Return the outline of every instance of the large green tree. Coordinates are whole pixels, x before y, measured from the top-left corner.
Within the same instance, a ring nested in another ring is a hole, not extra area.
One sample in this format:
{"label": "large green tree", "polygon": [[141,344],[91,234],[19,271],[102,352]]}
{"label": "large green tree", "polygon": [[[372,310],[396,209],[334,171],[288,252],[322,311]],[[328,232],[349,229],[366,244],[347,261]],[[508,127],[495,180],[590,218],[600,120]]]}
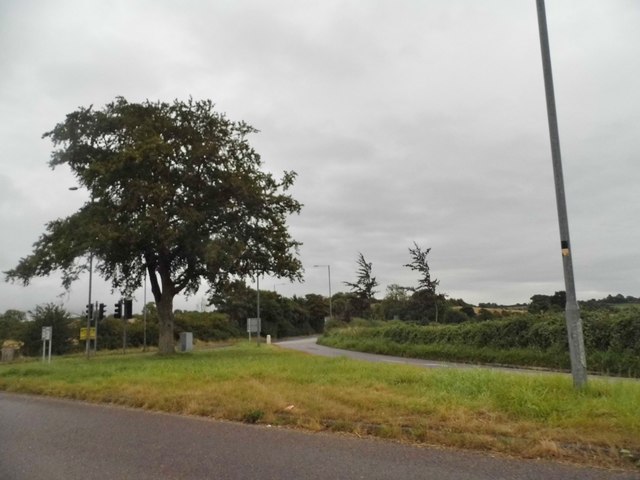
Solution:
{"label": "large green tree", "polygon": [[263,171],[261,159],[248,142],[247,136],[257,130],[243,122],[233,122],[215,111],[211,100],[131,103],[120,97],[100,110],[80,108],[44,135],[57,147],[52,154],[51,166],[68,165],[80,184],[89,191],[91,200],[72,216],[50,222],[29,256],[22,258],[16,268],[7,272],[7,279],[27,283],[34,277],[61,271],[64,286],[68,287],[87,267],[84,258],[91,253],[98,261],[97,270],[117,291],[128,294],[141,284],[144,272],[148,273],[159,317],[159,352],[168,354],[174,350],[173,300],[177,294],[195,294],[204,279],[213,292],[233,280],[264,273],[291,279],[300,279],[301,264],[297,256],[298,243],[289,234],[286,220],[289,215],[300,211],[301,204],[286,193],[296,177],[294,172],[285,172],[280,180]]}

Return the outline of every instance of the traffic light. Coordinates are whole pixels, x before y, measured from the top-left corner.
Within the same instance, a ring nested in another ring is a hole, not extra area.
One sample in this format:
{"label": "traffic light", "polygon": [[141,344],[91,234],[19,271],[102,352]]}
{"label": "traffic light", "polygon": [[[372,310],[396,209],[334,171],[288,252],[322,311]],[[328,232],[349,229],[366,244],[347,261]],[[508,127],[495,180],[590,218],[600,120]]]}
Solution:
{"label": "traffic light", "polygon": [[87,317],[87,318],[92,319],[93,317],[93,304],[87,304],[86,307],[85,313]]}
{"label": "traffic light", "polygon": [[122,303],[120,300],[119,302],[115,304],[114,318],[122,318]]}
{"label": "traffic light", "polygon": [[101,320],[104,318],[105,314],[106,305],[102,303],[99,304],[98,315],[98,319]]}
{"label": "traffic light", "polygon": [[125,300],[124,301],[124,318],[127,319],[131,319],[133,315],[132,314],[132,301],[131,299],[127,299]]}

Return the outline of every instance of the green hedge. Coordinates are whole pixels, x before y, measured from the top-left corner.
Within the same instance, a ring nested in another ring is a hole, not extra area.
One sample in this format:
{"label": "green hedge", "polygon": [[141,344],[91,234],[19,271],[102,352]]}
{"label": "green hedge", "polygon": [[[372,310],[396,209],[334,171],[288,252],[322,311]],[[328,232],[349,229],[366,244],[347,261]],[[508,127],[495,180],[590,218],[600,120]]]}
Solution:
{"label": "green hedge", "polygon": [[[230,321],[227,315],[215,312],[180,312],[175,312],[175,321],[174,336],[177,341],[181,332],[192,332],[194,339],[204,341],[220,341],[243,336],[243,332],[234,322]],[[123,320],[110,317],[100,322],[98,333],[98,349],[117,349],[122,348],[123,336]],[[132,321],[128,321],[126,325],[126,339],[128,347],[141,347],[144,342],[144,328],[143,319],[137,315]],[[147,345],[158,345],[158,325],[156,315],[148,315],[146,330]]]}
{"label": "green hedge", "polygon": [[[469,322],[453,325],[432,325],[423,326],[397,321],[370,327],[351,327],[331,330],[322,338],[321,343],[342,348],[411,357],[458,361],[566,369],[570,367],[566,329],[563,314],[549,314],[541,315],[523,315],[481,322]],[[582,313],[584,336],[589,370],[600,373],[640,377],[640,308],[621,311],[591,311]]]}
{"label": "green hedge", "polygon": [[211,341],[226,340],[232,338],[239,337],[244,335],[236,323],[231,321],[228,315],[216,312],[176,312],[175,317],[175,328],[174,333],[177,338],[181,332],[193,331],[193,336],[198,339],[204,341]]}

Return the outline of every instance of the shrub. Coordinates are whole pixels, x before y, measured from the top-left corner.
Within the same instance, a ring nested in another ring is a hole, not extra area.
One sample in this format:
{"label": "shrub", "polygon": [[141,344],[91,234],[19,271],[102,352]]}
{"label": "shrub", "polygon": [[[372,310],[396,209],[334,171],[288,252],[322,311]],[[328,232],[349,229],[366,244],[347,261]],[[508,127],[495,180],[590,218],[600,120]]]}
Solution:
{"label": "shrub", "polygon": [[[485,321],[442,325],[419,325],[397,321],[369,326],[360,323],[357,328],[333,329],[322,341],[327,344],[349,348],[398,355],[461,361],[498,363],[555,368],[569,368],[569,362],[567,334],[563,314],[550,312],[542,315],[520,315]],[[640,309],[619,310],[590,312],[583,315],[584,332],[588,366],[591,371],[619,375],[640,376]]]}
{"label": "shrub", "polygon": [[176,312],[175,317],[175,331],[176,340],[182,332],[192,332],[194,337],[203,341],[207,341],[226,340],[230,338],[239,337],[243,335],[238,325],[231,321],[228,315],[216,312]]}

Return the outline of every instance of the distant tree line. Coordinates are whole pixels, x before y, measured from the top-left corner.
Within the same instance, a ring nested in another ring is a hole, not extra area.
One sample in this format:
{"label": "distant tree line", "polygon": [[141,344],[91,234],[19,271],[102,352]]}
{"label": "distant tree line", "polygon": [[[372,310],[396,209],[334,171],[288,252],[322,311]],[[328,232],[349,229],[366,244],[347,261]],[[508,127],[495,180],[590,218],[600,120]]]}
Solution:
{"label": "distant tree line", "polygon": [[350,292],[338,292],[332,296],[334,319],[339,322],[347,323],[356,318],[371,320],[399,320],[421,324],[437,323],[456,324],[468,321],[482,321],[510,314],[507,310],[499,309],[496,303],[494,309],[483,308],[477,309],[462,299],[448,298],[446,294],[437,291],[440,281],[432,277],[428,259],[431,248],[424,248],[415,243],[408,249],[410,262],[402,266],[418,273],[417,286],[402,286],[398,284],[387,285],[385,297],[380,300],[374,297],[378,283],[373,273],[373,264],[367,261],[362,253],[358,254],[357,260],[356,281],[343,283],[350,288]]}
{"label": "distant tree line", "polygon": [[[260,316],[262,324],[262,334],[278,338],[321,333],[324,328],[324,323],[329,311],[329,303],[327,298],[314,294],[309,294],[303,297],[294,296],[290,298],[284,297],[275,292],[268,290],[260,290]],[[241,281],[229,283],[224,289],[216,293],[212,298],[218,312],[226,314],[231,322],[244,332],[246,331],[247,318],[254,318],[258,316],[258,292]]]}
{"label": "distant tree line", "polygon": [[4,346],[6,341],[14,346],[19,347],[22,354],[28,356],[35,356],[41,354],[42,342],[42,326],[52,326],[52,354],[60,355],[72,352],[79,333],[79,322],[71,318],[70,314],[61,307],[53,304],[48,304],[41,306],[37,306],[34,311],[27,313],[16,310],[7,310],[4,314],[0,314],[0,343]]}
{"label": "distant tree line", "polygon": [[[557,291],[552,295],[537,294],[532,296],[528,305],[528,311],[531,313],[539,313],[564,311],[566,300],[566,293],[563,291]],[[640,303],[640,299],[632,296],[625,296],[621,294],[609,295],[602,299],[592,299],[578,302],[580,307],[584,310],[595,309],[611,308],[617,305],[634,304]]]}
{"label": "distant tree line", "polygon": [[[331,299],[333,314],[332,324],[348,323],[357,318],[388,321],[395,320],[422,325],[435,324],[459,324],[483,322],[522,314],[522,310],[511,309],[494,303],[483,303],[477,308],[461,299],[450,298],[436,290],[440,281],[431,277],[427,256],[431,249],[424,249],[415,244],[409,250],[410,262],[404,266],[419,273],[417,285],[413,287],[390,284],[383,299],[375,299],[378,283],[373,273],[373,266],[360,252],[357,258],[356,280],[344,283],[351,291],[335,293]],[[247,318],[258,317],[258,292],[239,279],[220,288],[210,297],[215,312],[175,311],[174,342],[178,339],[181,332],[192,332],[197,341],[219,341],[246,335]],[[84,341],[79,341],[80,329],[85,326],[85,318],[72,316],[59,305],[49,304],[37,307],[28,313],[10,309],[0,316],[0,344],[9,341],[21,346],[21,352],[27,356],[39,355],[42,346],[41,331],[43,326],[53,326],[53,353],[57,355],[84,350]],[[271,290],[260,290],[260,316],[262,320],[262,334],[278,338],[323,333],[329,313],[329,298],[315,294],[286,298]],[[127,347],[140,347],[144,345],[157,345],[159,336],[159,317],[155,303],[148,303],[146,323],[140,314],[127,322],[110,316],[100,321],[98,327],[98,349],[122,349],[124,337]],[[525,306],[530,314],[536,315],[563,312],[567,295],[562,291],[557,291],[553,295],[535,294]],[[625,305],[640,303],[639,298],[617,294],[598,300],[580,301],[582,312],[620,308]]]}
{"label": "distant tree line", "polygon": [[[71,316],[61,305],[47,304],[28,312],[9,310],[0,315],[0,345],[18,347],[21,354],[27,356],[37,356],[41,354],[42,345],[41,334],[43,326],[53,326],[52,354],[59,355],[84,351],[85,342],[79,340],[81,328],[86,327],[86,317]],[[257,315],[257,291],[239,282],[228,287],[224,295],[220,295],[218,308],[215,312],[175,311],[174,341],[178,341],[181,332],[192,332],[196,340],[205,342],[226,340],[245,336],[247,319]],[[319,333],[323,331],[328,309],[328,299],[312,294],[301,297],[286,298],[272,291],[260,291],[262,334],[278,338]],[[123,338],[127,348],[138,348],[144,345],[157,345],[159,332],[157,308],[154,303],[148,303],[146,321],[141,313],[126,321],[108,316],[98,322],[97,349],[119,349],[123,347]]]}

